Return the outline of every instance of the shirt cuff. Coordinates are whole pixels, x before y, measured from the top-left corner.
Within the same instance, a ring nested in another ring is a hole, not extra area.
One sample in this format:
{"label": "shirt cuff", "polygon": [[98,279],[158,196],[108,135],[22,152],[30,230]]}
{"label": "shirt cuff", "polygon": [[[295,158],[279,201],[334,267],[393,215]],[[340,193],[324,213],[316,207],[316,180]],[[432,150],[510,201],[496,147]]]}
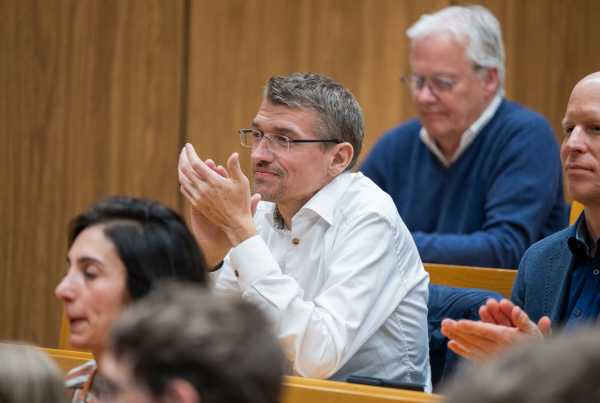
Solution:
{"label": "shirt cuff", "polygon": [[232,268],[238,280],[241,290],[244,291],[251,287],[256,282],[260,279],[267,276],[281,274],[281,271],[270,250],[260,235],[256,235],[245,240],[230,250],[229,256]]}

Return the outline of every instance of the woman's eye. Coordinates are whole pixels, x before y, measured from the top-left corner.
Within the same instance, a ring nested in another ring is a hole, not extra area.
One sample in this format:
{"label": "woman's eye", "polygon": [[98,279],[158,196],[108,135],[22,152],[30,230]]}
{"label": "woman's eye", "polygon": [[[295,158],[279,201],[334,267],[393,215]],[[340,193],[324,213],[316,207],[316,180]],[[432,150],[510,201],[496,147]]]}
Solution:
{"label": "woman's eye", "polygon": [[98,275],[98,269],[92,266],[85,266],[82,271],[83,275],[86,279],[95,279]]}
{"label": "woman's eye", "polygon": [[566,135],[570,135],[573,130],[573,127],[571,126],[564,126],[563,129],[564,134]]}

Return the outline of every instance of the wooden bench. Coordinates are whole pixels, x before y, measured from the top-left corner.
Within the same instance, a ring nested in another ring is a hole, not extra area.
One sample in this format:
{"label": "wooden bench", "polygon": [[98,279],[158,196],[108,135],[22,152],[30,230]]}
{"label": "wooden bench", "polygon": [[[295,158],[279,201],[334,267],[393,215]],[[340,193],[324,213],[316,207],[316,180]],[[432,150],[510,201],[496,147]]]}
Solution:
{"label": "wooden bench", "polygon": [[430,282],[433,284],[444,285],[452,287],[475,288],[484,289],[498,292],[507,298],[510,298],[512,288],[517,272],[516,270],[476,267],[428,263],[423,264],[430,277]]}
{"label": "wooden bench", "polygon": [[440,402],[442,397],[438,395],[399,389],[377,387],[325,380],[298,377],[294,376],[288,376],[284,378],[283,387],[283,392],[281,403],[367,403],[390,402],[418,403],[431,402]]}
{"label": "wooden bench", "polygon": [[[331,381],[290,376],[286,376],[283,383],[281,403],[332,403],[336,402],[355,403],[396,402],[411,403],[439,402],[442,398],[438,395],[397,389],[385,388]],[[48,348],[39,348],[52,358],[65,373],[71,369],[84,363],[93,358],[91,354],[87,352]]]}
{"label": "wooden bench", "polygon": [[39,348],[44,352],[50,356],[51,358],[55,360],[61,370],[65,373],[71,369],[84,363],[94,358],[92,354],[88,352],[68,350],[63,349],[45,348]]}

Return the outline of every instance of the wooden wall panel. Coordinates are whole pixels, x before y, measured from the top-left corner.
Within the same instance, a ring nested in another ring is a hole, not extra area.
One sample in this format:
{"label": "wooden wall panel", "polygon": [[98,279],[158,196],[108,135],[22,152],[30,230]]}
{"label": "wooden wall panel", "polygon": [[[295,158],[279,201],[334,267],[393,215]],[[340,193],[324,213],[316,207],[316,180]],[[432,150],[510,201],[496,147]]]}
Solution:
{"label": "wooden wall panel", "polygon": [[[412,113],[409,99],[398,78],[407,71],[405,29],[422,13],[447,5],[449,1],[341,0],[224,0],[219,2],[196,0],[192,2],[191,18],[188,139],[198,148],[202,157],[213,157],[223,163],[230,153],[240,149],[236,130],[250,123],[258,108],[264,83],[270,76],[298,71],[313,71],[329,75],[352,90],[363,106],[366,126],[366,148],[370,146],[381,132]],[[242,161],[248,169],[248,152],[243,152]]]}
{"label": "wooden wall panel", "polygon": [[0,84],[2,91],[0,102],[0,132],[2,136],[2,191],[0,251],[0,339],[21,339],[47,346],[55,345],[58,337],[61,307],[53,295],[54,288],[65,269],[66,243],[66,224],[71,217],[93,202],[109,194],[124,194],[156,198],[175,207],[180,201],[176,179],[176,161],[182,138],[181,119],[182,66],[185,4],[183,0],[124,1],[118,0],[1,0],[0,5]]}
{"label": "wooden wall panel", "polygon": [[[310,70],[330,75],[352,90],[365,110],[366,137],[364,154],[383,131],[414,114],[409,97],[398,81],[408,71],[406,29],[424,12],[433,11],[459,0],[84,0],[0,0],[0,117],[0,182],[4,191],[0,193],[0,337],[27,340],[49,346],[56,341],[61,309],[51,293],[64,268],[66,222],[77,212],[106,194],[121,193],[154,197],[174,207],[183,203],[177,191],[175,168],[178,151],[184,141],[193,141],[202,155],[223,162],[232,151],[240,150],[236,129],[248,125],[258,108],[263,84],[270,75]],[[599,36],[600,3],[594,0],[483,0],[503,24],[507,55],[507,96],[545,114],[557,130],[573,84],[585,74],[600,68],[600,58],[593,41]],[[243,164],[248,168],[248,153],[242,153]]]}
{"label": "wooden wall panel", "polygon": [[597,50],[597,41],[600,36],[600,25],[596,23],[600,17],[600,2],[593,0],[486,0],[477,2],[489,8],[497,17],[502,25],[507,57],[507,96],[543,114],[550,122],[555,130],[558,141],[562,139],[560,125],[572,87],[586,74],[600,69],[600,54]]}
{"label": "wooden wall panel", "polygon": [[[364,155],[384,130],[415,114],[409,96],[399,83],[399,77],[408,71],[406,30],[423,12],[430,12],[450,4],[474,3],[461,1],[329,0],[320,1],[302,0],[275,1],[265,0],[225,0],[218,2],[193,0],[191,13],[192,29],[190,49],[190,90],[188,139],[197,145],[204,156],[212,156],[222,161],[233,151],[239,149],[235,129],[248,124],[255,113],[260,99],[260,89],[270,75],[295,71],[315,71],[330,75],[353,91],[364,109],[366,132]],[[574,83],[584,75],[600,67],[600,54],[594,50],[594,38],[600,37],[600,26],[595,23],[600,15],[600,3],[593,0],[484,0],[475,2],[487,6],[499,19],[503,28],[507,57],[507,96],[544,114],[554,127],[560,140],[560,122],[569,93]],[[242,159],[248,167],[247,152]]]}

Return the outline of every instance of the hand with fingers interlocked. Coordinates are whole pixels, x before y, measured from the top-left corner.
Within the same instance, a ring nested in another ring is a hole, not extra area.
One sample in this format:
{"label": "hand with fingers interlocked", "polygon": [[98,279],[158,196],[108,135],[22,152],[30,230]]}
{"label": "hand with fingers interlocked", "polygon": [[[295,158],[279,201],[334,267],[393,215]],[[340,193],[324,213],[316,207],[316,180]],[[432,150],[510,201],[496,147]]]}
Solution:
{"label": "hand with fingers interlocked", "polygon": [[178,169],[180,190],[192,206],[191,218],[193,231],[205,254],[209,265],[213,266],[223,258],[229,249],[257,234],[253,219],[253,214],[260,199],[260,194],[251,195],[249,181],[241,170],[238,153],[234,153],[228,158],[227,168],[217,165],[211,160],[202,161],[191,144],[186,144],[180,155]]}
{"label": "hand with fingers interlocked", "polygon": [[528,315],[519,307],[513,304],[510,300],[504,299],[499,302],[494,299],[490,299],[479,310],[481,321],[446,319],[442,321],[441,332],[450,339],[448,347],[457,354],[469,359],[480,362],[490,358],[510,347],[525,340],[536,338],[541,339],[551,333],[551,320],[546,316],[542,317],[537,324],[530,320]]}

